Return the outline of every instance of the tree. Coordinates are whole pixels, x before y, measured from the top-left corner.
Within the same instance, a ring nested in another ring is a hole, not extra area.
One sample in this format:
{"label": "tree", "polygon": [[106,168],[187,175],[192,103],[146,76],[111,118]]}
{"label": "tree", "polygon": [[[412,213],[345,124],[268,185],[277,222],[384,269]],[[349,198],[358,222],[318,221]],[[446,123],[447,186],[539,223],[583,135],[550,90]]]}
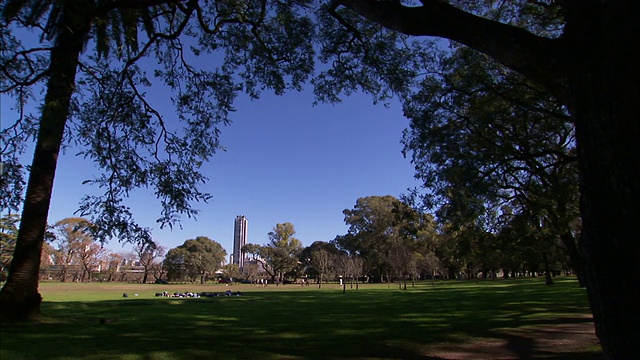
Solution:
{"label": "tree", "polygon": [[237,280],[241,278],[242,274],[238,265],[236,264],[227,264],[222,267],[222,274],[223,278],[231,279],[235,279]]}
{"label": "tree", "polygon": [[389,255],[387,256],[387,260],[390,270],[394,277],[399,280],[399,287],[403,286],[406,291],[407,277],[415,273],[416,265],[416,255],[413,249],[406,242],[396,241],[392,245]]}
{"label": "tree", "polygon": [[[116,239],[138,243],[150,241],[149,230],[137,224],[130,209],[123,201],[135,188],[152,188],[163,205],[159,223],[171,226],[179,220],[177,214],[198,215],[191,202],[208,200],[210,195],[199,191],[198,186],[206,180],[199,170],[200,165],[219,149],[219,126],[229,123],[228,113],[234,110],[230,104],[240,90],[255,98],[266,88],[280,94],[287,88],[298,89],[313,68],[313,46],[303,38],[314,34],[309,18],[297,15],[296,1],[247,3],[162,0],[112,1],[56,0],[8,0],[0,8],[0,29],[3,43],[0,63],[3,79],[0,92],[15,96],[19,119],[2,132],[7,173],[1,180],[2,203],[16,208],[22,203],[22,215],[9,277],[0,293],[0,321],[27,320],[39,316],[41,297],[37,289],[40,257],[58,156],[63,142],[76,144],[81,155],[94,161],[105,173],[86,181],[105,190],[104,194],[84,198],[79,210],[80,216],[92,216],[94,236],[101,241]],[[184,128],[174,128],[143,94],[153,83],[138,64],[147,56],[157,56],[159,67],[153,70],[155,85],[163,84],[174,93],[172,99]],[[188,56],[221,52],[222,63],[215,70],[200,70],[184,61]],[[32,137],[36,139],[24,200],[20,155]],[[40,117],[32,116],[25,108],[40,86],[45,90]],[[23,44],[17,34],[35,33],[34,47]],[[180,41],[183,34],[186,38],[195,35],[199,39],[188,46]]]}
{"label": "tree", "polygon": [[352,289],[355,281],[357,290],[358,288],[357,278],[362,275],[363,267],[363,259],[354,254],[350,254],[343,252],[333,256],[333,266],[336,272],[342,276],[343,280],[342,284],[343,286],[343,292],[346,292],[346,287],[347,279],[349,279],[351,284]]}
{"label": "tree", "polygon": [[221,268],[227,254],[223,247],[217,242],[205,236],[199,236],[194,239],[187,240],[181,245],[175,248],[169,250],[165,258],[164,263],[167,270],[167,276],[172,280],[181,280],[185,278],[189,278],[193,281],[199,277],[200,283],[204,284],[207,278]]}
{"label": "tree", "polygon": [[[61,282],[66,282],[70,271],[74,273],[74,280],[83,280],[86,271],[90,270],[94,255],[97,255],[97,250],[94,246],[93,239],[89,231],[91,225],[85,218],[65,218],[55,223],[53,227],[55,231],[57,247],[53,255],[55,264],[59,267]],[[77,273],[81,270],[80,274]]]}
{"label": "tree", "polygon": [[261,274],[261,265],[256,261],[249,261],[244,264],[242,271],[243,276],[248,280],[254,283],[261,277],[260,272]]}
{"label": "tree", "polygon": [[311,252],[310,257],[310,264],[315,270],[318,275],[318,288],[321,288],[323,279],[323,276],[331,271],[333,264],[333,258],[332,254],[328,251],[324,249],[319,249]]}
{"label": "tree", "polygon": [[6,279],[14,250],[17,233],[17,224],[19,220],[18,216],[15,213],[0,217],[0,281],[4,281]]}
{"label": "tree", "polygon": [[298,257],[303,249],[301,242],[296,238],[292,236],[295,234],[295,229],[293,224],[287,222],[276,224],[271,232],[267,233],[270,240],[266,245],[247,244],[243,247],[242,252],[252,255],[252,259],[260,263],[267,274],[271,277],[273,281],[282,281],[285,274],[295,268],[299,261]]}
{"label": "tree", "polygon": [[55,261],[54,263],[56,251],[52,245],[48,241],[44,241],[41,255],[40,272],[41,277],[49,280],[53,280],[52,271],[55,267]]}
{"label": "tree", "polygon": [[105,257],[106,265],[106,270],[108,275],[107,282],[115,281],[116,275],[120,270],[120,267],[125,257],[121,254],[113,252],[109,252]]}
{"label": "tree", "polygon": [[308,267],[306,271],[307,274],[315,275],[319,289],[321,287],[324,276],[328,274],[333,270],[334,260],[335,256],[339,255],[342,252],[336,248],[335,244],[322,241],[316,241],[309,246],[303,249],[299,257],[300,261]]}
{"label": "tree", "polygon": [[319,249],[311,252],[310,262],[313,267],[318,275],[318,289],[322,288],[322,281],[324,276],[331,270],[333,263],[333,257],[329,251],[323,249]]}
{"label": "tree", "polygon": [[[393,210],[395,205],[401,202],[397,199],[388,195],[386,196],[372,196],[357,199],[355,206],[352,210],[346,209],[343,212],[345,216],[345,222],[349,227],[350,237],[339,238],[337,242],[338,247],[347,250],[351,253],[355,251],[364,259],[366,271],[382,281],[384,275],[388,275],[389,269],[387,260],[396,231]],[[344,240],[350,240],[351,244],[347,244]]]}
{"label": "tree", "polygon": [[67,2],[63,4],[41,1],[23,2],[9,1],[2,7],[3,37],[10,31],[9,24],[15,21],[29,27],[38,27],[38,22],[47,10],[51,9],[50,21],[42,29],[49,33],[54,43],[51,49],[49,61],[30,61],[28,55],[32,51],[26,50],[26,63],[36,64],[23,76],[11,76],[22,67],[19,61],[11,61],[12,56],[15,60],[19,55],[20,43],[13,37],[8,37],[10,49],[18,52],[3,58],[3,70],[8,79],[15,80],[3,88],[3,93],[12,88],[23,90],[25,86],[36,83],[44,78],[48,79],[47,88],[38,135],[38,139],[31,169],[14,259],[11,266],[14,277],[10,277],[0,293],[0,302],[3,306],[0,317],[3,321],[29,319],[38,315],[41,298],[37,290],[37,279],[36,272],[39,267],[40,257],[56,164],[70,107],[79,57],[85,43],[85,37],[89,34],[96,8],[87,8],[88,3],[74,2]]}
{"label": "tree", "polygon": [[436,287],[435,286],[435,280],[437,276],[441,269],[441,265],[440,260],[432,251],[427,253],[419,256],[417,260],[419,268],[428,273],[430,277],[432,282],[432,286]]}
{"label": "tree", "polygon": [[[424,231],[431,222],[429,218],[413,209],[393,196],[371,196],[358,199],[353,209],[344,209],[345,223],[350,226],[348,236],[335,238],[335,242],[339,248],[346,251],[350,254],[360,256],[363,260],[368,273],[382,280],[384,276],[388,277],[401,266],[407,265],[412,253],[417,249],[418,235],[420,231]],[[408,268],[399,271],[404,274],[408,272]]]}
{"label": "tree", "polygon": [[169,281],[181,281],[187,278],[188,272],[187,273],[188,259],[189,254],[187,250],[181,247],[177,247],[169,250],[163,262],[163,266],[167,271],[167,277]]}
{"label": "tree", "polygon": [[265,258],[270,264],[275,275],[281,280],[286,273],[296,267],[298,263],[298,256],[302,249],[302,242],[293,236],[296,232],[293,224],[286,222],[276,224],[271,232],[267,233],[270,241],[263,249],[263,253]]}
{"label": "tree", "polygon": [[88,281],[91,281],[91,277],[93,272],[98,270],[100,263],[105,252],[105,249],[101,245],[91,242],[85,241],[80,248],[78,254],[82,268],[82,274],[79,280],[81,281],[85,281],[85,275]]}
{"label": "tree", "polygon": [[[475,15],[471,5],[465,10],[463,2],[448,2],[436,0],[422,0],[419,6],[409,6],[397,1],[337,0],[333,2],[334,9],[344,7],[371,21],[393,30],[412,36],[430,36],[447,38],[482,52],[545,88],[567,107],[576,130],[577,153],[580,172],[581,215],[583,220],[582,243],[586,285],[598,335],[607,359],[630,359],[640,357],[640,325],[633,319],[640,318],[640,289],[636,285],[640,270],[634,263],[640,254],[640,247],[633,224],[640,215],[640,161],[636,139],[640,138],[639,103],[640,93],[637,89],[640,77],[637,65],[640,44],[637,40],[637,26],[640,14],[632,1],[587,1],[517,2],[491,7],[491,14],[518,13],[531,15],[518,23],[503,22]],[[537,23],[540,29],[545,29],[545,20],[560,15],[563,21],[554,37],[517,27],[521,24]]]}
{"label": "tree", "polygon": [[133,247],[134,251],[138,257],[141,266],[143,267],[144,271],[142,283],[147,283],[148,276],[156,264],[156,259],[162,257],[165,253],[165,248],[154,243],[142,243]]}
{"label": "tree", "polygon": [[411,128],[404,133],[405,152],[411,152],[416,173],[427,190],[424,199],[428,206],[437,208],[441,221],[459,222],[482,217],[484,229],[495,231],[505,222],[505,218],[524,212],[533,213],[544,221],[546,229],[560,235],[577,273],[581,268],[580,255],[569,225],[578,218],[578,176],[574,131],[565,107],[534,83],[492,61],[483,55],[462,46],[432,65],[432,72],[440,74],[424,80],[404,110],[411,121]]}

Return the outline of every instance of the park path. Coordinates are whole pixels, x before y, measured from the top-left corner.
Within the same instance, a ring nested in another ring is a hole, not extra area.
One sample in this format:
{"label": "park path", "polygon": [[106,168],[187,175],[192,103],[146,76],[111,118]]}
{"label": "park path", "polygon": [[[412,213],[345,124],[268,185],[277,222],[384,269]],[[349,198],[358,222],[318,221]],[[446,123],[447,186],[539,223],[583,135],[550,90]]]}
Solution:
{"label": "park path", "polygon": [[592,319],[587,317],[571,319],[567,322],[497,330],[495,337],[478,339],[467,343],[453,343],[439,344],[429,348],[429,353],[426,358],[436,360],[502,360],[525,359],[542,359],[591,360],[602,359],[601,354],[596,350],[599,346],[599,342],[596,336]]}

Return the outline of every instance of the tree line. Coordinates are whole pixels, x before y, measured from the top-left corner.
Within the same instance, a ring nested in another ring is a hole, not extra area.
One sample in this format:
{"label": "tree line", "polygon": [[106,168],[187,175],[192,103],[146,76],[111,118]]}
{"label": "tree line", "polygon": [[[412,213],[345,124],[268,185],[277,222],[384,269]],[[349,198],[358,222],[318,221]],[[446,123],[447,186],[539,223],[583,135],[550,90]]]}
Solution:
{"label": "tree line", "polygon": [[[125,254],[109,251],[94,239],[90,230],[94,225],[84,218],[68,218],[58,221],[49,228],[43,250],[40,271],[40,279],[67,282],[105,281],[146,282],[158,281],[203,283],[225,279],[245,280],[254,284],[262,278],[273,283],[296,282],[303,279],[317,283],[320,288],[325,281],[341,278],[345,281],[399,282],[406,287],[406,282],[418,279],[469,279],[479,277],[485,278],[546,275],[547,283],[553,284],[552,275],[562,273],[575,273],[567,249],[562,246],[561,235],[545,236],[532,224],[510,223],[498,232],[490,232],[480,228],[451,230],[451,224],[438,224],[434,216],[419,211],[393,196],[368,196],[357,200],[353,209],[344,209],[344,221],[349,227],[348,233],[327,241],[316,241],[306,247],[294,236],[296,232],[293,223],[278,223],[267,235],[269,240],[265,245],[247,244],[241,249],[246,260],[242,269],[234,264],[225,264],[227,253],[221,244],[205,236],[199,236],[167,251],[164,247],[154,243],[142,243],[134,246],[132,251]],[[17,215],[2,217],[2,241],[0,245],[0,257],[2,265],[2,279],[6,278],[17,233]]]}
{"label": "tree line", "polygon": [[387,281],[398,281],[405,284],[408,280],[423,279],[459,279],[529,276],[545,275],[548,285],[553,283],[552,276],[556,274],[576,274],[567,251],[563,246],[559,234],[543,237],[537,228],[531,225],[516,227],[509,225],[496,233],[480,228],[452,231],[450,224],[439,224],[434,216],[417,210],[395,197],[388,196],[371,196],[358,199],[354,208],[344,210],[345,222],[349,227],[348,233],[327,241],[316,241],[304,248],[294,236],[295,232],[292,223],[278,224],[269,235],[271,241],[264,245],[248,244],[242,249],[251,259],[260,265],[272,280],[288,278],[296,279],[310,277],[321,286],[323,279],[341,277],[345,279],[380,282]]}
{"label": "tree line", "polygon": [[[39,279],[66,282],[116,281],[129,282],[147,282],[149,278],[157,279],[164,278],[165,271],[160,261],[164,256],[165,248],[154,243],[144,243],[133,246],[132,251],[125,253],[114,252],[106,248],[92,236],[90,229],[93,225],[87,219],[75,217],[60,220],[48,227],[42,252],[39,273]],[[6,281],[16,242],[18,215],[12,214],[0,217],[0,264],[1,268],[0,281]]]}

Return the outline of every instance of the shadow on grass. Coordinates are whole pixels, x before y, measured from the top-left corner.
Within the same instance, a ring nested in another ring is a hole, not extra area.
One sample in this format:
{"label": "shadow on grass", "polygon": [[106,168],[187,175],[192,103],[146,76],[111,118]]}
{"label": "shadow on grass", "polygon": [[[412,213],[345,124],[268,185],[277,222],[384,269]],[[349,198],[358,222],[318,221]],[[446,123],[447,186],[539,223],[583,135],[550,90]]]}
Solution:
{"label": "shadow on grass", "polygon": [[334,291],[255,291],[240,297],[228,297],[185,299],[161,298],[146,300],[131,298],[112,301],[43,303],[43,311],[47,316],[38,324],[3,325],[0,329],[2,340],[0,359],[230,359],[444,359],[432,351],[432,346],[442,343],[460,343],[487,338],[502,340],[508,351],[522,359],[546,358],[567,359],[596,359],[597,352],[577,348],[563,354],[540,351],[534,339],[504,330],[535,326],[575,323],[590,321],[585,315],[589,313],[584,291],[570,282],[550,288],[532,281],[499,281],[480,283],[453,283],[432,287],[423,285],[404,291],[389,289]]}

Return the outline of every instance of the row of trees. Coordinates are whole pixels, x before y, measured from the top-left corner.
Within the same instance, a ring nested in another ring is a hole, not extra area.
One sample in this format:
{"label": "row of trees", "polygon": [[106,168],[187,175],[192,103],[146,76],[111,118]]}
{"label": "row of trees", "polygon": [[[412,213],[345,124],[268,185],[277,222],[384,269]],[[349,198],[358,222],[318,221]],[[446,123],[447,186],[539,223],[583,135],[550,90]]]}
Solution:
{"label": "row of trees", "polygon": [[[220,277],[215,273],[222,269],[222,277],[255,281],[266,276],[273,281],[281,281],[288,277],[312,277],[321,286],[325,279],[339,277],[352,279],[365,276],[372,281],[403,280],[428,277],[434,279],[438,277],[449,278],[484,276],[494,276],[500,271],[503,275],[559,271],[569,268],[567,255],[558,239],[555,243],[546,243],[535,228],[512,226],[497,234],[479,230],[451,232],[437,226],[432,216],[422,214],[392,196],[372,196],[358,199],[354,208],[344,210],[345,221],[349,226],[349,232],[330,241],[317,241],[305,248],[296,237],[294,225],[290,223],[277,223],[268,235],[269,241],[266,245],[247,244],[242,251],[252,259],[240,270],[235,264],[224,265],[227,253],[220,243],[203,236],[187,240],[181,245],[168,251],[165,257],[165,248],[155,244],[138,244],[128,255],[109,251],[94,240],[90,231],[91,223],[83,218],[65,218],[51,226],[42,254],[40,278],[63,281],[127,281],[146,282],[165,278],[170,281],[198,281],[202,283]],[[17,215],[2,217],[0,250],[3,279],[6,275],[15,243]]]}
{"label": "row of trees", "polygon": [[247,244],[243,249],[273,279],[282,279],[287,276],[291,277],[312,276],[321,284],[324,278],[339,276],[346,278],[366,277],[372,281],[386,281],[422,278],[455,278],[494,277],[500,274],[504,277],[526,275],[546,274],[548,283],[552,283],[551,274],[563,272],[574,272],[568,253],[558,235],[550,236],[541,234],[539,228],[527,223],[521,224],[518,216],[498,232],[490,232],[479,227],[453,230],[452,225],[438,225],[433,216],[418,211],[393,196],[371,196],[358,199],[354,208],[344,210],[345,222],[349,227],[349,232],[330,241],[317,241],[304,249],[293,235],[295,231],[291,223],[278,224],[269,234],[270,242],[264,245]]}
{"label": "row of trees", "polygon": [[[640,217],[640,157],[635,144],[640,137],[638,86],[640,75],[637,67],[640,43],[636,40],[639,13],[631,0],[568,1],[421,1],[327,0],[327,1],[9,0],[1,4],[1,92],[15,97],[18,120],[4,129],[2,154],[6,165],[0,188],[2,190],[2,208],[21,208],[23,212],[9,279],[0,293],[0,320],[26,320],[38,316],[41,299],[36,284],[59,150],[64,140],[80,148],[79,151],[106,172],[89,180],[106,192],[99,196],[88,196],[81,206],[81,216],[94,215],[95,236],[102,239],[117,237],[126,241],[150,241],[147,231],[134,223],[132,215],[122,201],[135,187],[152,187],[164,206],[159,222],[172,225],[180,212],[190,216],[197,212],[189,204],[209,198],[197,186],[205,180],[198,169],[219,147],[217,126],[228,123],[233,99],[240,90],[256,98],[262,89],[273,89],[279,95],[288,89],[299,89],[311,77],[319,100],[337,102],[342,94],[361,88],[377,100],[396,93],[412,118],[412,149],[424,150],[428,160],[424,164],[445,164],[446,177],[423,178],[431,193],[431,178],[438,182],[433,193],[455,201],[451,207],[439,206],[447,214],[465,214],[448,232],[470,231],[487,227],[477,225],[478,215],[515,214],[517,223],[571,234],[566,229],[556,228],[556,216],[563,221],[562,203],[552,206],[554,213],[544,203],[532,202],[527,208],[511,208],[504,211],[475,211],[487,207],[496,191],[465,195],[476,188],[446,186],[459,182],[486,185],[477,179],[499,173],[485,163],[485,147],[463,147],[484,161],[469,167],[474,162],[440,159],[423,134],[445,133],[449,129],[478,130],[476,121],[467,122],[467,110],[490,108],[495,104],[481,96],[484,101],[467,103],[454,92],[462,85],[463,92],[477,99],[493,82],[469,88],[465,73],[430,67],[444,58],[433,55],[434,47],[421,37],[442,37],[486,55],[491,80],[510,77],[511,70],[521,75],[523,90],[532,90],[563,107],[556,114],[564,114],[576,138],[568,142],[580,173],[581,250],[576,253],[584,265],[584,277],[599,336],[607,359],[639,358],[640,332],[634,319],[640,317],[639,270],[635,263],[640,253],[634,222]],[[508,146],[519,134],[540,131],[549,122],[528,116],[528,111],[545,108],[537,101],[527,101],[531,91],[500,92],[499,100],[526,105],[482,117],[493,143],[515,152],[509,157],[516,172],[524,161],[544,170],[563,171],[564,156],[550,153],[540,162],[539,152],[520,144]],[[186,127],[178,131],[165,125],[170,122],[153,108],[143,89],[153,83],[166,85],[174,94],[175,112]],[[539,184],[550,185],[545,178],[517,172],[517,177],[503,177],[523,189],[499,194],[535,198]],[[445,81],[452,92],[434,100],[450,113],[419,109],[430,84]],[[222,65],[201,70],[184,62],[189,48],[193,54],[222,59]],[[36,137],[35,149],[27,183],[23,179],[25,143]],[[152,81],[138,63],[147,56],[157,56],[159,69],[154,69]],[[32,115],[24,107],[44,86],[44,99],[37,99],[42,114]],[[36,38],[22,42],[18,35],[34,34]],[[328,65],[316,74],[316,59]],[[548,209],[542,218],[534,203]],[[429,120],[437,119],[443,126],[431,127]],[[423,168],[420,156],[414,158],[420,172]],[[183,43],[186,38],[197,38],[191,45]],[[563,184],[552,187],[562,193]]]}
{"label": "row of trees", "polygon": [[[87,219],[74,217],[62,219],[49,227],[46,235],[48,240],[43,244],[39,273],[41,279],[51,280],[80,282],[101,281],[124,281],[147,282],[150,278],[157,279],[162,278],[166,272],[160,260],[164,257],[165,249],[161,246],[149,243],[139,244],[133,247],[132,251],[127,253],[119,253],[111,251],[104,247],[94,239],[90,230],[93,225]],[[16,243],[18,215],[12,214],[0,218],[0,265],[2,270],[0,277],[2,281],[6,280]]]}
{"label": "row of trees", "polygon": [[[42,257],[39,271],[41,279],[65,282],[116,281],[139,282],[145,283],[162,279],[168,279],[172,281],[205,281],[214,277],[215,273],[222,268],[226,257],[226,251],[218,242],[202,236],[187,240],[181,245],[166,252],[166,248],[155,243],[141,243],[133,246],[132,251],[125,253],[114,252],[104,247],[94,238],[91,229],[95,225],[85,218],[72,217],[60,220],[48,228],[46,241],[43,245]],[[0,281],[6,280],[16,244],[18,216],[14,214],[0,218]],[[238,271],[232,272],[230,266],[225,266],[225,274],[237,276]]]}

